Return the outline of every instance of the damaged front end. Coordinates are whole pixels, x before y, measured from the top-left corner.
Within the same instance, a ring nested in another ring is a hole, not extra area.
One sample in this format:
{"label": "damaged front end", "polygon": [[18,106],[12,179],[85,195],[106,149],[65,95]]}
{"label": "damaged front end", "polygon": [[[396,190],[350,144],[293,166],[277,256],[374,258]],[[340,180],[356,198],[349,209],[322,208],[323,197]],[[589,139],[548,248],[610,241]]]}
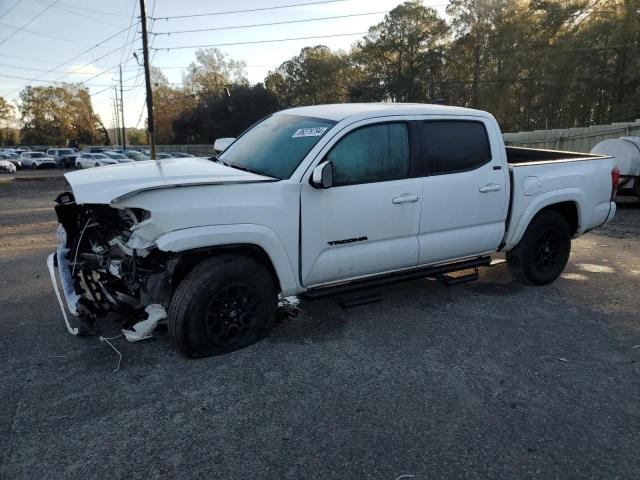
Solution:
{"label": "damaged front end", "polygon": [[[147,338],[160,320],[167,318],[164,309],[170,298],[170,278],[177,261],[165,252],[158,250],[154,244],[137,235],[135,231],[139,225],[150,217],[150,213],[145,210],[133,208],[117,208],[101,204],[77,204],[72,193],[66,192],[57,196],[55,209],[59,221],[58,234],[59,245],[57,251],[49,257],[48,262],[52,280],[69,332],[76,335],[96,332],[98,318],[109,316],[119,323],[128,339],[134,341]],[[68,310],[74,317],[70,320],[67,316],[58,285],[60,281]],[[55,267],[59,270],[57,279],[55,273]]]}

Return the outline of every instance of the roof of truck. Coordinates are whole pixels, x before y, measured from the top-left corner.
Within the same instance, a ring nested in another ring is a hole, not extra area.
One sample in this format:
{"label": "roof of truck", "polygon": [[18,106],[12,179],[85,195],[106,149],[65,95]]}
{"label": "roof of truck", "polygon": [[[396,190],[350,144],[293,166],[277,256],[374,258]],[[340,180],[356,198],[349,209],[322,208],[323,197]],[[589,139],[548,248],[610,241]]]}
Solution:
{"label": "roof of truck", "polygon": [[461,107],[436,104],[402,103],[390,103],[357,103],[331,104],[308,106],[293,108],[281,111],[277,113],[304,116],[327,119],[335,121],[340,121],[350,117],[356,117],[364,118],[376,116],[425,114],[436,115],[461,115],[488,116],[488,112]]}

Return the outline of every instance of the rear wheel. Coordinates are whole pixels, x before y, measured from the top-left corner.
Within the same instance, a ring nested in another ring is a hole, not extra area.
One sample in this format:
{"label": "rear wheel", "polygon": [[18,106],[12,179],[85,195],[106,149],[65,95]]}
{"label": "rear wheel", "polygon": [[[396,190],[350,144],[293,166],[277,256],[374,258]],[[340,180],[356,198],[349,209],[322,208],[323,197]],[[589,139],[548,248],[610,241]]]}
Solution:
{"label": "rear wheel", "polygon": [[264,266],[248,257],[231,255],[221,255],[201,262],[183,279],[174,292],[169,309],[169,331],[178,349],[187,357],[202,357],[222,354],[236,350],[256,342],[268,334],[272,328],[275,320],[277,308],[277,287],[272,275]]}
{"label": "rear wheel", "polygon": [[513,249],[507,253],[507,264],[513,276],[518,280],[527,283],[542,285],[553,282],[563,271],[568,261],[571,248],[571,234],[568,224],[562,215],[553,211],[545,211],[536,216],[531,222],[519,244]]}

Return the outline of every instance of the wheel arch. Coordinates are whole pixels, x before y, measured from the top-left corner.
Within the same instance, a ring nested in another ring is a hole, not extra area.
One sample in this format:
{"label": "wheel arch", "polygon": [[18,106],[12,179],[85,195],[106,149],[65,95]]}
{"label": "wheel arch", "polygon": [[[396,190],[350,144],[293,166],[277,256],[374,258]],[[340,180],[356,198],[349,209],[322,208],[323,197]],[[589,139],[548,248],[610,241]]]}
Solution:
{"label": "wheel arch", "polygon": [[249,257],[262,264],[271,272],[281,293],[285,296],[296,294],[299,290],[291,261],[283,243],[273,230],[261,225],[245,224],[241,225],[224,225],[189,228],[168,233],[157,238],[155,243],[161,251],[180,254],[173,276],[178,281],[199,262],[218,254],[236,254]]}
{"label": "wheel arch", "polygon": [[574,237],[582,233],[584,215],[582,208],[585,202],[583,195],[580,191],[572,189],[568,189],[563,191],[553,191],[546,195],[539,196],[526,207],[523,214],[517,219],[513,220],[509,227],[510,234],[508,236],[505,250],[508,250],[516,246],[522,238],[527,228],[536,216],[545,211],[554,211],[563,216],[567,222],[571,233]]}

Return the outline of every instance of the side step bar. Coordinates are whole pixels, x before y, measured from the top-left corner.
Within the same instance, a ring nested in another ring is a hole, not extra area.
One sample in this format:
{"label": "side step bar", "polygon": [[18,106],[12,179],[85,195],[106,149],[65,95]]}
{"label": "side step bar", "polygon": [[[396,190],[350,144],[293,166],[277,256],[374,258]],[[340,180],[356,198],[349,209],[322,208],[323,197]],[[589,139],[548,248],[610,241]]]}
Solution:
{"label": "side step bar", "polygon": [[[333,296],[355,291],[378,287],[388,284],[430,277],[442,280],[446,274],[471,269],[476,269],[473,274],[455,278],[448,280],[450,285],[458,284],[477,279],[477,268],[490,266],[492,261],[491,257],[487,256],[483,256],[473,259],[434,266],[423,267],[361,280],[332,286],[322,287],[311,289],[305,292],[304,296],[308,298],[318,298],[328,296]],[[353,302],[344,302],[346,304]]]}

